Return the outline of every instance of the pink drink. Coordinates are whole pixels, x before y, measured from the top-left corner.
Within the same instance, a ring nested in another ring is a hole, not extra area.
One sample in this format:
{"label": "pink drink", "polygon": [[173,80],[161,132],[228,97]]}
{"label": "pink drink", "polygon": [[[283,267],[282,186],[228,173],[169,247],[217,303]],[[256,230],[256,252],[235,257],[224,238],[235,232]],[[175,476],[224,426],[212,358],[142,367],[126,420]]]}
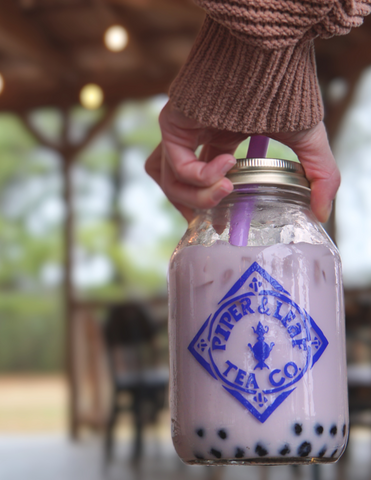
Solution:
{"label": "pink drink", "polygon": [[192,245],[175,252],[171,261],[169,274],[170,314],[169,322],[170,344],[172,437],[178,455],[187,463],[220,464],[332,462],[337,460],[345,448],[348,435],[348,417],[346,371],[344,352],[345,338],[340,263],[337,251],[328,241],[323,244],[296,243],[265,246],[236,247],[217,240],[212,246]]}

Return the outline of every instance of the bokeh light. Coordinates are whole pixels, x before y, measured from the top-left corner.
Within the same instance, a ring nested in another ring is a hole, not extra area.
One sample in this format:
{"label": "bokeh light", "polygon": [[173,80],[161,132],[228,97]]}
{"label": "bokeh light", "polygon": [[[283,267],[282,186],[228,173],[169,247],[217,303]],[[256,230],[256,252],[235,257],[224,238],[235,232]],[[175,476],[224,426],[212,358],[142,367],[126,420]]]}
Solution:
{"label": "bokeh light", "polygon": [[108,49],[115,52],[123,50],[127,46],[128,42],[128,34],[126,30],[122,26],[118,25],[113,25],[106,30],[104,37],[104,42],[107,48]]}
{"label": "bokeh light", "polygon": [[1,94],[4,88],[4,80],[2,75],[0,73],[0,94]]}
{"label": "bokeh light", "polygon": [[99,108],[102,105],[104,97],[103,90],[98,85],[94,84],[87,84],[81,89],[80,94],[80,101],[83,107],[87,109],[92,110]]}

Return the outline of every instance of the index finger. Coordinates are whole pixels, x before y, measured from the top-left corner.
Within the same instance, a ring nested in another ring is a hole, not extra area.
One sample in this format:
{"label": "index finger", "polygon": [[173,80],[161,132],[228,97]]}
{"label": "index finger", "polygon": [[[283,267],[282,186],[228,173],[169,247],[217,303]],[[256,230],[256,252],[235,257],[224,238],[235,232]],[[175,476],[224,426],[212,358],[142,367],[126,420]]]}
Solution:
{"label": "index finger", "polygon": [[169,139],[165,136],[163,139],[163,154],[174,175],[180,182],[189,184],[200,187],[207,187],[211,186],[221,179],[235,164],[235,160],[232,154],[228,153],[221,153],[207,163],[197,158],[194,151],[191,148],[192,140],[188,145]]}
{"label": "index finger", "polygon": [[178,181],[200,187],[207,187],[211,186],[221,179],[234,164],[235,160],[228,145],[224,151],[222,150],[213,158],[208,158],[209,162],[205,162],[197,158],[195,151],[203,142],[207,144],[208,140],[208,135],[204,133],[209,131],[208,127],[204,127],[193,120],[186,117],[180,112],[175,110],[168,104],[163,110],[160,115],[160,124],[162,135],[163,154],[167,163]]}

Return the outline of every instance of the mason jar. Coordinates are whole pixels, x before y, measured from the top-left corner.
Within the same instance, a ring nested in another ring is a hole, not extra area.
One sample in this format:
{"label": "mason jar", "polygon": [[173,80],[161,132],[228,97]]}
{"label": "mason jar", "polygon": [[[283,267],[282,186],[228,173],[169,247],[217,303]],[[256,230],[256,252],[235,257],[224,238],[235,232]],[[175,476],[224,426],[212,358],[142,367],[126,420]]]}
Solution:
{"label": "mason jar", "polygon": [[347,392],[344,309],[341,262],[337,249],[310,209],[310,187],[300,163],[283,160],[262,158],[239,160],[228,176],[234,184],[234,191],[215,208],[198,212],[171,257],[169,272],[170,397],[172,437],[176,452],[185,463],[204,465],[333,463],[337,461],[346,447],[349,423]]}

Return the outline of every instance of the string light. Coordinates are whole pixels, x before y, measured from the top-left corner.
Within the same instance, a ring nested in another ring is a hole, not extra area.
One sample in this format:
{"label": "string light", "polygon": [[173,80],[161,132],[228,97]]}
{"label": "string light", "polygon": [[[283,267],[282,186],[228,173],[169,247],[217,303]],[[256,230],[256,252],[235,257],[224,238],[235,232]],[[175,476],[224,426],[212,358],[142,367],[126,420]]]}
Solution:
{"label": "string light", "polygon": [[102,89],[98,85],[94,84],[87,84],[81,89],[80,94],[80,101],[83,107],[92,110],[99,108],[103,104],[104,95]]}
{"label": "string light", "polygon": [[123,50],[127,46],[128,42],[128,34],[126,30],[122,26],[118,25],[113,25],[107,29],[104,35],[104,42],[107,48],[112,51],[117,52]]}

